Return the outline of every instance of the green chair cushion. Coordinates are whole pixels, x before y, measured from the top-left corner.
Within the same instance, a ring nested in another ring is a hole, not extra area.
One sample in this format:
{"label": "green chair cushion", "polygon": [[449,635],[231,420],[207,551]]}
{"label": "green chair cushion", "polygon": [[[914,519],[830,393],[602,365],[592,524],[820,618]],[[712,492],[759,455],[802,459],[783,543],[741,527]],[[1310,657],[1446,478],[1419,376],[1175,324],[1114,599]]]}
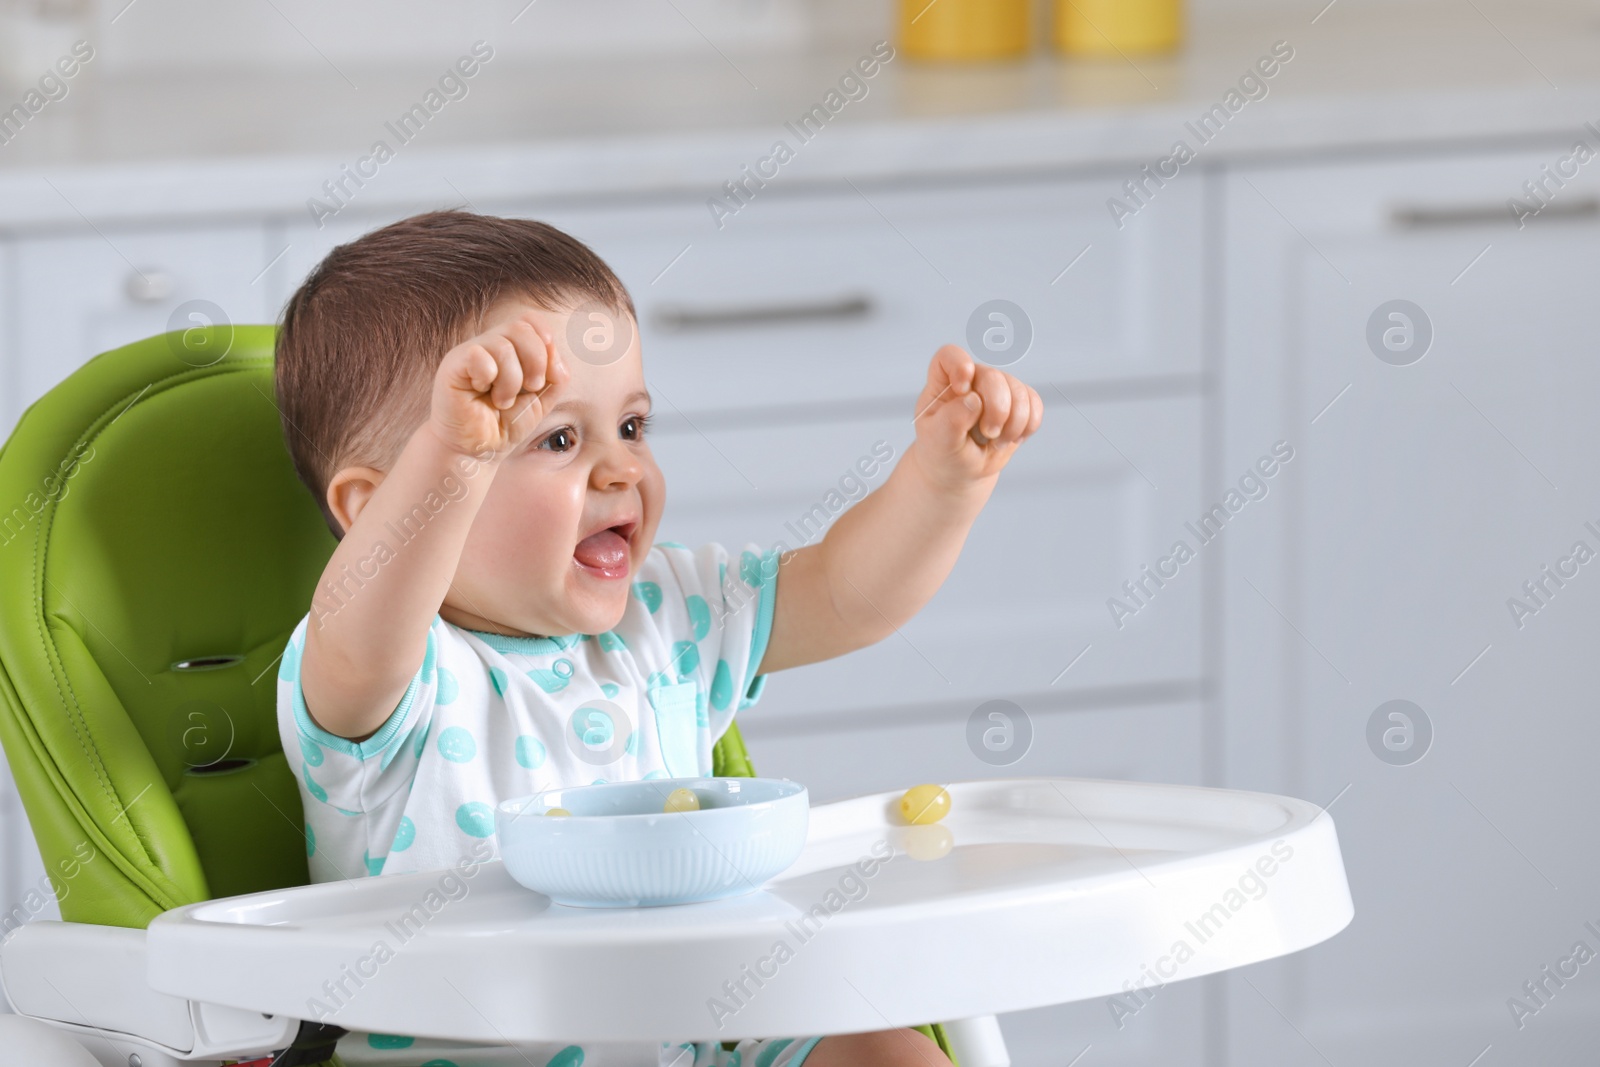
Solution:
{"label": "green chair cushion", "polygon": [[[48,870],[56,875],[65,919],[139,927],[167,908],[215,896],[300,884],[308,879],[298,794],[278,744],[274,664],[335,544],[289,461],[272,392],[272,327],[239,327],[221,360],[184,348],[182,333],[157,336],[96,357],[28,409],[0,454],[0,501],[14,504],[0,523],[0,733]],[[229,656],[211,669],[179,670],[173,664]],[[63,860],[90,855],[67,880]]]}

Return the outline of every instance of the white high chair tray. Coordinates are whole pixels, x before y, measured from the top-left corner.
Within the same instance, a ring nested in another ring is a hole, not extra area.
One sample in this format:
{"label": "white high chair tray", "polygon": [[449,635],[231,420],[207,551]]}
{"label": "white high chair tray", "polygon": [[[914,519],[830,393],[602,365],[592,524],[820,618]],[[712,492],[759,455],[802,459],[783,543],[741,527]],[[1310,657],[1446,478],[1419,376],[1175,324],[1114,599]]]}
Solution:
{"label": "white high chair tray", "polygon": [[[215,900],[168,911],[148,927],[148,977],[155,990],[197,1000],[336,1023],[348,1029],[472,1041],[731,1040],[745,1037],[855,1032],[998,1013],[1125,992],[1282,956],[1329,938],[1350,923],[1353,910],[1333,821],[1313,803],[1260,793],[1068,778],[1018,778],[952,783],[952,811],[935,827],[906,827],[897,813],[898,791],[814,807],[805,852],[791,869],[751,894],[715,902],[641,909],[586,909],[561,906],[514,883],[498,860],[476,868],[470,879],[442,871],[362,879]],[[939,851],[939,827],[947,829],[954,846],[940,859],[911,858]],[[851,869],[886,852],[893,858]]]}

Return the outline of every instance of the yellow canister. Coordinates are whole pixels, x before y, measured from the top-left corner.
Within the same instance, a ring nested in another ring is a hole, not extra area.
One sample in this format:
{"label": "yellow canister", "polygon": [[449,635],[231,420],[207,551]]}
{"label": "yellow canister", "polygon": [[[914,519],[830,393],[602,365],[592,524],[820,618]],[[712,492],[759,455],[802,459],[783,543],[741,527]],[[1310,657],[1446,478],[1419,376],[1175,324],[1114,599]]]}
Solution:
{"label": "yellow canister", "polygon": [[911,58],[926,60],[984,60],[1024,56],[1030,45],[1030,0],[900,0],[900,37],[902,50]]}
{"label": "yellow canister", "polygon": [[1056,0],[1054,30],[1056,47],[1070,55],[1116,55],[1160,53],[1174,50],[1181,44],[1184,27],[1182,0]]}

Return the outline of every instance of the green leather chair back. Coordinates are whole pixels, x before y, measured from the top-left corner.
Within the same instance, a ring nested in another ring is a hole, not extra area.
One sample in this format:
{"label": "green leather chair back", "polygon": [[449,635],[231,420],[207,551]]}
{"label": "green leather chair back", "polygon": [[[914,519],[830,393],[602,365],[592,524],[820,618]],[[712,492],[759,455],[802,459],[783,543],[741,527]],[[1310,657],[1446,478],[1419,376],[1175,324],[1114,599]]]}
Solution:
{"label": "green leather chair back", "polygon": [[[335,544],[285,451],[272,380],[273,327],[242,325],[159,335],[95,357],[28,409],[0,453],[0,736],[65,920],[142,928],[162,910],[215,897],[301,884],[308,880],[303,818],[295,780],[280,748],[276,719],[276,665],[290,632],[308,609],[315,584]],[[753,775],[736,728],[717,745],[716,774]]]}
{"label": "green leather chair back", "polygon": [[304,883],[307,873],[299,798],[275,730],[275,663],[335,543],[289,463],[273,398],[270,326],[161,335],[97,356],[29,408],[0,454],[0,736],[65,919],[140,928],[168,908],[217,896]]}

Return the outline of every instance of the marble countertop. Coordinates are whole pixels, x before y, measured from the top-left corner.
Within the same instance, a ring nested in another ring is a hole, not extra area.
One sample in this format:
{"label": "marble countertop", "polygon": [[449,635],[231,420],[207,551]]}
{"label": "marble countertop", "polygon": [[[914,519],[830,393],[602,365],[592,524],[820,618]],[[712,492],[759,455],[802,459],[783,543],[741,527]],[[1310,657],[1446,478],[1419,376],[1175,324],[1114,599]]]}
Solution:
{"label": "marble countertop", "polygon": [[[391,127],[472,43],[443,49],[435,68],[241,70],[99,77],[91,61],[71,83],[67,97],[48,104],[0,148],[0,225],[14,231],[143,220],[275,215],[309,220],[306,201],[383,139],[394,152],[359,192],[363,209],[645,194],[710,196],[784,140],[795,152],[781,172],[792,185],[1137,165],[1166,156],[1182,137],[1204,162],[1456,146],[1487,141],[1564,142],[1600,115],[1600,11],[1580,3],[1470,0],[1447,4],[1316,3],[1197,21],[1183,53],[1165,58],[1070,60],[1044,53],[1018,63],[952,69],[894,57],[808,142],[792,129],[874,45],[869,37],[768,54],[719,52],[709,41],[703,56],[554,64],[490,60],[404,144]],[[1224,128],[1203,144],[1188,127],[1226,97],[1280,41],[1294,53],[1270,78],[1247,84]],[[21,99],[26,86],[0,86],[0,107]]]}

